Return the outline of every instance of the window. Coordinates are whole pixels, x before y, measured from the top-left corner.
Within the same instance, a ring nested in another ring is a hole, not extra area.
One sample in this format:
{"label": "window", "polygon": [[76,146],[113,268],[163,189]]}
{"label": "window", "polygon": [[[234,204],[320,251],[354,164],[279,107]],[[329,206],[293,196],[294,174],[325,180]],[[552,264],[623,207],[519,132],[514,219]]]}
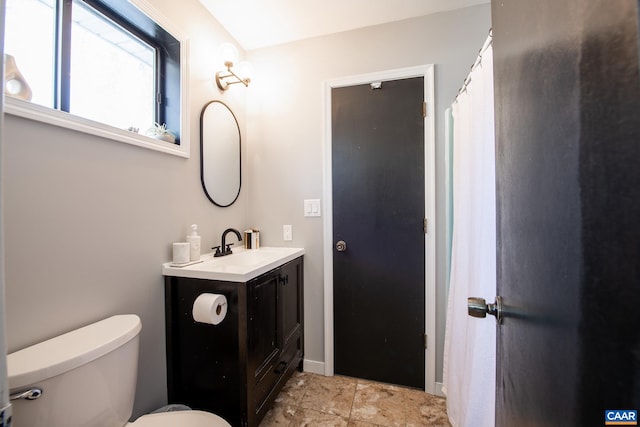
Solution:
{"label": "window", "polygon": [[71,28],[70,61],[70,73],[68,106],[71,113],[122,128],[134,127],[144,129],[156,121],[155,112],[155,77],[156,49],[88,6],[76,0]]}
{"label": "window", "polygon": [[20,71],[30,86],[33,94],[31,102],[121,129],[139,129],[142,134],[155,123],[166,123],[167,129],[177,136],[175,143],[179,144],[181,116],[180,42],[127,0],[6,0],[6,13],[5,53],[13,56]]}

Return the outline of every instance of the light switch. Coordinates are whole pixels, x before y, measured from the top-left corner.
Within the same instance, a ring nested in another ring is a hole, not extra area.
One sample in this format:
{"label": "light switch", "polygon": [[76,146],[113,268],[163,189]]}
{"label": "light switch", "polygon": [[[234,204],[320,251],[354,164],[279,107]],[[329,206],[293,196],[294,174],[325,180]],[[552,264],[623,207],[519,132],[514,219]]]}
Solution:
{"label": "light switch", "polygon": [[292,225],[283,225],[283,240],[286,241],[291,241],[292,239]]}
{"label": "light switch", "polygon": [[320,199],[304,199],[304,217],[317,217],[321,216],[320,203]]}

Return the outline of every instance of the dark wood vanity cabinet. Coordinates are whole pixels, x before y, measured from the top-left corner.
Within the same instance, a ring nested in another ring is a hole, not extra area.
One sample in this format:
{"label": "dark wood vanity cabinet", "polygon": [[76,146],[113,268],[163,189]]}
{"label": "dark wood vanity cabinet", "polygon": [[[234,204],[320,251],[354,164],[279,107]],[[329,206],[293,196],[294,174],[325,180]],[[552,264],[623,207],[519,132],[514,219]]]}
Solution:
{"label": "dark wood vanity cabinet", "polygon": [[[303,261],[300,257],[244,283],[165,276],[167,374],[169,403],[185,404],[193,408],[214,412],[235,426],[257,426],[271,406],[276,396],[296,368],[302,371],[303,343]],[[195,299],[202,293],[224,294],[229,307],[225,319],[216,326],[193,321],[192,309]]]}

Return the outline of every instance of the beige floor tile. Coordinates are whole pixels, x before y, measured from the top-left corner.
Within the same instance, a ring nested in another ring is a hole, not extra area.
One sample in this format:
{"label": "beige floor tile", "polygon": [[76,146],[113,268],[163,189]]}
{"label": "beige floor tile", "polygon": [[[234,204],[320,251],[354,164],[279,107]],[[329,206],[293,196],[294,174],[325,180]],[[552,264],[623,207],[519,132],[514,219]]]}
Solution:
{"label": "beige floor tile", "polygon": [[446,410],[446,399],[421,392],[413,393],[406,393],[406,427],[431,426],[436,427],[450,427]]}
{"label": "beige floor tile", "polygon": [[399,387],[385,384],[376,384],[368,382],[359,382],[355,394],[351,416],[353,420],[363,421],[383,426],[401,427],[405,425],[404,391]]}
{"label": "beige floor tile", "polygon": [[446,410],[446,400],[415,389],[342,376],[329,377],[313,374],[295,372],[276,399],[274,406],[267,414],[259,427],[305,426],[334,427],[450,427]]}
{"label": "beige floor tile", "polygon": [[348,427],[381,427],[379,425],[367,422],[356,420],[349,419]]}
{"label": "beige floor tile", "polygon": [[296,413],[290,426],[293,427],[347,427],[348,423],[347,419],[339,416],[304,408],[300,408]]}
{"label": "beige floor tile", "polygon": [[285,426],[289,426],[293,420],[296,412],[296,407],[285,403],[280,403],[276,402],[273,406],[267,413],[262,421],[259,426],[262,427]]}
{"label": "beige floor tile", "polygon": [[306,392],[307,387],[310,377],[314,374],[302,373],[295,371],[291,378],[289,379],[276,399],[276,403],[286,403],[295,407],[299,405]]}
{"label": "beige floor tile", "polygon": [[337,377],[326,377],[319,375],[313,375],[309,377],[305,394],[300,404],[300,407],[348,418],[350,413],[356,387],[356,381],[350,378],[335,376]]}

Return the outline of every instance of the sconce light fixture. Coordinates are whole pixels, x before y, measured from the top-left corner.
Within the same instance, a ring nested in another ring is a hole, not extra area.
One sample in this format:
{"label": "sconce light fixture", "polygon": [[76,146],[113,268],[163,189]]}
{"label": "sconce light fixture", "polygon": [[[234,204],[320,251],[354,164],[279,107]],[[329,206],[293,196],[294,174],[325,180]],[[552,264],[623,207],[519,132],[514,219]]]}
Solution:
{"label": "sconce light fixture", "polygon": [[239,76],[232,70],[233,62],[229,61],[225,61],[226,71],[220,71],[216,73],[215,77],[217,86],[223,91],[227,90],[230,85],[234,84],[241,83],[248,87],[251,78],[247,77],[243,78]]}
{"label": "sconce light fixture", "polygon": [[248,87],[250,80],[247,63],[240,64],[240,75],[233,71],[232,67],[233,67],[238,55],[237,49],[231,43],[226,43],[221,47],[222,57],[226,70],[218,71],[215,76],[216,84],[221,91],[226,91],[230,85],[234,84],[241,83]]}

